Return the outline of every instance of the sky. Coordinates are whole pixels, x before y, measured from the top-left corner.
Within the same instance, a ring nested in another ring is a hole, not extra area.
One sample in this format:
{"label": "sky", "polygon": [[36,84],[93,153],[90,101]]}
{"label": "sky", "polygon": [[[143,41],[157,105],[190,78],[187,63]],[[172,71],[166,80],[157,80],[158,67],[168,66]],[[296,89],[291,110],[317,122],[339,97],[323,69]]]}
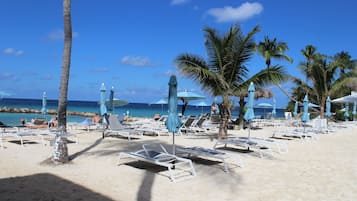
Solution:
{"label": "sky", "polygon": [[[289,48],[286,54],[294,59],[293,63],[273,59],[272,64],[283,65],[287,72],[298,77],[303,77],[297,65],[304,60],[300,52],[306,45],[311,44],[317,47],[317,51],[331,56],[341,51],[348,51],[353,59],[357,59],[357,14],[356,10],[357,2],[350,0],[329,1],[317,0],[296,0],[292,1],[280,0],[241,1],[236,0],[111,0],[72,0],[72,22],[73,38],[68,100],[86,100],[95,101],[99,100],[99,88],[103,82],[108,90],[113,86],[117,98],[132,102],[149,103],[167,97],[169,76],[175,74],[178,80],[178,91],[189,90],[207,97],[206,102],[210,103],[213,98],[207,92],[202,91],[199,84],[182,76],[173,62],[177,56],[183,53],[191,53],[207,58],[204,43],[204,27],[211,27],[223,34],[233,25],[240,25],[244,33],[251,31],[258,24],[262,30],[254,36],[256,42],[262,41],[267,36],[286,42]],[[61,72],[63,48],[63,13],[62,0],[0,0],[1,33],[0,44],[0,96],[12,98],[31,98],[40,99],[45,90],[49,99],[58,99]],[[264,59],[256,53],[247,64],[251,75],[265,68]],[[278,107],[285,107],[289,99],[274,86],[266,87],[273,91]],[[283,85],[289,92],[293,84],[287,83]],[[257,101],[273,103],[271,99]]]}

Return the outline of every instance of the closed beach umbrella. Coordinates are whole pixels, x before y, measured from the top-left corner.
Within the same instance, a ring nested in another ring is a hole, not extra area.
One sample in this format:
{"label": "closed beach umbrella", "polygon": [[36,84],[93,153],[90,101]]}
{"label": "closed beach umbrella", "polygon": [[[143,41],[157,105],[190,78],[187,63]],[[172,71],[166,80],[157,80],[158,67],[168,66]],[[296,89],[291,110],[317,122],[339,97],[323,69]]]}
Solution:
{"label": "closed beach umbrella", "polygon": [[177,111],[177,82],[175,74],[170,77],[169,84],[168,82],[169,86],[168,107],[169,109],[168,117],[165,123],[167,128],[169,132],[172,132],[173,140],[173,153],[175,156],[175,133],[179,131],[179,127],[180,127],[182,123],[178,116]]}
{"label": "closed beach umbrella", "polygon": [[276,101],[277,100],[273,99],[273,103],[272,116],[275,117],[276,115]]}
{"label": "closed beach umbrella", "polygon": [[182,110],[181,112],[183,116],[185,111],[189,101],[192,100],[196,100],[205,99],[205,97],[196,93],[187,91],[188,90],[186,90],[182,92],[178,92],[177,94],[177,98],[181,99],[183,103]]}
{"label": "closed beach umbrella", "polygon": [[110,112],[114,113],[114,102],[113,104],[114,98],[114,88],[113,85],[110,91],[109,102],[108,107],[108,111],[110,111]]}
{"label": "closed beach umbrella", "polygon": [[251,121],[254,117],[254,111],[253,107],[254,101],[254,94],[255,88],[253,82],[251,82],[249,87],[248,90],[248,95],[247,110],[245,114],[244,115],[244,119],[249,122],[249,129],[248,138],[250,138],[250,130],[251,124],[250,126]]}
{"label": "closed beach umbrella", "polygon": [[326,102],[326,111],[325,116],[329,118],[331,117],[331,101],[330,97],[327,97]]}
{"label": "closed beach umbrella", "polygon": [[105,105],[106,101],[106,89],[104,83],[102,83],[100,90],[100,115],[102,116],[106,114],[107,112],[106,103]]}
{"label": "closed beach umbrella", "polygon": [[41,113],[44,115],[48,114],[47,113],[47,107],[46,109],[47,105],[47,97],[46,92],[43,92],[42,99],[42,104]]}
{"label": "closed beach umbrella", "polygon": [[301,121],[306,123],[307,122],[310,120],[308,112],[308,107],[309,103],[307,95],[306,94],[304,99],[303,106],[303,114],[301,118]]}
{"label": "closed beach umbrella", "polygon": [[307,95],[306,94],[304,99],[303,106],[303,114],[301,118],[301,121],[305,123],[304,126],[304,134],[305,132],[305,124],[310,120],[308,112],[308,110],[309,106],[308,108],[309,103]]}
{"label": "closed beach umbrella", "polygon": [[348,120],[349,116],[349,104],[347,101],[345,104],[345,110],[344,114],[345,120]]}
{"label": "closed beach umbrella", "polygon": [[294,106],[294,110],[293,113],[294,117],[296,117],[298,113],[297,114],[298,110],[298,102],[296,101]]}

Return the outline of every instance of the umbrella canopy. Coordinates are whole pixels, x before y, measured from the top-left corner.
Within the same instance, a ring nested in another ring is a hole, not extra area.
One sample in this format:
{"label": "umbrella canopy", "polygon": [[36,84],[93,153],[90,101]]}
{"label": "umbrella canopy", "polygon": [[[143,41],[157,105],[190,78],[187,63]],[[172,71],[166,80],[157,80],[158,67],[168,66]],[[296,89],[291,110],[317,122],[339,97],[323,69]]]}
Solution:
{"label": "umbrella canopy", "polygon": [[[113,107],[119,106],[123,106],[128,104],[128,101],[119,99],[117,98],[113,98]],[[110,106],[108,105],[110,104],[109,101],[111,100],[107,99],[106,101],[106,105]],[[114,108],[113,109],[114,111]]]}
{"label": "umbrella canopy", "polygon": [[321,106],[311,103],[309,103],[308,105],[309,109],[310,107],[314,107],[319,108]]}
{"label": "umbrella canopy", "polygon": [[357,106],[356,102],[356,100],[353,105],[353,109],[352,114],[355,115],[356,115],[356,104]]}
{"label": "umbrella canopy", "polygon": [[184,113],[188,104],[189,101],[192,100],[196,100],[205,99],[205,97],[201,95],[197,94],[193,92],[190,92],[186,90],[182,92],[178,92],[177,94],[177,98],[182,100],[183,102],[182,110],[181,112],[183,116],[184,114]]}
{"label": "umbrella canopy", "polygon": [[332,100],[330,101],[333,103],[352,103],[356,101],[357,101],[357,94],[354,94],[350,95],[342,97]]}
{"label": "umbrella canopy", "polygon": [[42,99],[42,104],[41,113],[44,115],[48,114],[47,113],[47,107],[46,109],[47,103],[47,97],[46,92],[43,92]]}
{"label": "umbrella canopy", "polygon": [[275,117],[276,115],[276,101],[277,100],[273,99],[273,103],[272,116]]}
{"label": "umbrella canopy", "polygon": [[168,104],[167,100],[163,99],[161,99],[157,101],[150,104],[156,104],[161,105],[162,112],[163,114],[163,106],[164,104]]}
{"label": "umbrella canopy", "polygon": [[106,103],[105,105],[106,101],[106,89],[104,84],[103,82],[100,88],[100,115],[102,116],[106,114],[107,112]]}
{"label": "umbrella canopy", "polygon": [[304,99],[303,106],[303,114],[301,118],[301,121],[306,123],[307,122],[310,120],[308,112],[308,105],[309,103],[307,95],[306,94]]}
{"label": "umbrella canopy", "polygon": [[202,101],[194,105],[199,106],[201,107],[201,113],[203,113],[203,107],[208,106],[209,106],[206,102]]}
{"label": "umbrella canopy", "polygon": [[345,109],[344,116],[346,119],[349,118],[349,103],[347,102],[345,102]]}
{"label": "umbrella canopy", "polygon": [[256,105],[256,107],[263,108],[271,108],[274,106],[272,104],[268,103],[260,103]]}
{"label": "umbrella canopy", "polygon": [[244,115],[244,119],[249,122],[249,129],[248,138],[250,138],[250,123],[251,121],[254,117],[254,111],[253,107],[254,101],[254,94],[255,88],[253,82],[251,82],[249,87],[248,90],[248,97],[247,110],[245,114]]}
{"label": "umbrella canopy", "polygon": [[325,114],[328,118],[331,117],[331,100],[329,96],[328,96],[326,100],[326,113]]}
{"label": "umbrella canopy", "polygon": [[108,111],[113,112],[114,110],[114,103],[113,105],[114,97],[114,88],[113,85],[110,91],[110,93],[108,105]]}
{"label": "umbrella canopy", "polygon": [[182,123],[178,116],[177,111],[177,82],[175,74],[170,77],[169,84],[169,95],[168,102],[169,112],[168,117],[165,123],[168,130],[168,131],[173,133],[173,154],[175,154],[175,133],[179,131],[179,127],[180,127]]}
{"label": "umbrella canopy", "polygon": [[296,117],[298,113],[298,103],[296,100],[294,107],[294,109],[293,113],[294,117]]}

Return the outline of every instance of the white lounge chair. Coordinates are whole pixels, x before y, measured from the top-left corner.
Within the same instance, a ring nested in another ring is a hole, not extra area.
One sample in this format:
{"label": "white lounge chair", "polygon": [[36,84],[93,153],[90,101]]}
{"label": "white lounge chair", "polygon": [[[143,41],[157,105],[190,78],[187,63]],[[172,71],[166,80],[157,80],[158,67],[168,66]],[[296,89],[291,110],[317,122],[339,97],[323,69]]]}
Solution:
{"label": "white lounge chair", "polygon": [[23,130],[18,127],[9,127],[5,128],[2,128],[1,131],[1,147],[3,147],[3,143],[2,141],[6,138],[16,138],[20,140],[20,141],[21,146],[24,146],[24,140],[27,139],[31,138],[32,140],[37,138],[41,140],[41,141],[43,145],[43,139],[36,133],[31,131],[31,129],[27,129]]}
{"label": "white lounge chair", "polygon": [[131,141],[131,135],[136,134],[138,132],[133,129],[124,127],[120,122],[117,116],[118,115],[110,115],[108,119],[108,127],[107,129],[103,131],[103,139],[105,136],[106,132],[109,133],[114,133],[127,135],[129,141],[130,139]]}
{"label": "white lounge chair", "polygon": [[268,151],[272,156],[272,150],[270,146],[267,146],[267,144],[259,142],[259,141],[246,138],[242,138],[237,137],[233,138],[229,138],[218,140],[214,146],[214,149],[221,145],[224,145],[224,147],[227,147],[227,145],[231,145],[244,148],[249,150],[252,149],[257,150],[261,158],[262,156],[263,158],[263,150],[266,151]]}
{"label": "white lounge chair", "polygon": [[[230,158],[229,157],[226,153],[211,149],[209,149],[201,147],[177,147],[176,149],[178,153],[182,152],[180,153],[186,154],[189,156],[187,157],[195,156],[199,157],[212,158],[220,160],[223,163],[225,172],[229,172],[228,165],[226,162],[226,159]],[[243,165],[242,159],[238,158],[238,162],[240,167],[244,166]]]}
{"label": "white lounge chair", "polygon": [[[145,143],[142,147],[143,149],[133,152],[119,152],[119,161],[124,158],[132,158],[137,160],[146,162],[165,167],[168,169],[170,179],[174,182],[188,178],[196,175],[193,165],[191,160],[179,157],[168,153],[164,147],[160,144],[161,151],[157,151],[152,149],[148,149]],[[181,175],[184,173],[189,173],[189,175]],[[188,168],[184,166],[189,166]]]}

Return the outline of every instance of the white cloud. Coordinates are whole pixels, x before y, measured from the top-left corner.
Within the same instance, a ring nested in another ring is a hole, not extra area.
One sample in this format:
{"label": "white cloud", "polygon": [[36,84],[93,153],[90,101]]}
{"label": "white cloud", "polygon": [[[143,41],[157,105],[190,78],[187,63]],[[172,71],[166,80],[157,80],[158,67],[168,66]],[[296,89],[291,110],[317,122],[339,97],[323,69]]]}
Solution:
{"label": "white cloud", "polygon": [[[47,35],[47,39],[52,41],[63,40],[64,38],[64,31],[62,29],[58,29],[53,31],[52,31]],[[79,36],[78,32],[72,32],[72,38],[75,38]]]}
{"label": "white cloud", "polygon": [[6,54],[19,56],[24,54],[24,51],[22,50],[17,50],[13,48],[7,48],[3,50],[3,53]]}
{"label": "white cloud", "polygon": [[13,54],[15,50],[12,48],[6,48],[6,50],[5,48],[3,52],[6,54]]}
{"label": "white cloud", "polygon": [[171,0],[171,5],[181,5],[186,3],[190,1],[191,0]]}
{"label": "white cloud", "polygon": [[223,8],[213,8],[208,10],[207,13],[212,16],[215,17],[217,22],[218,22],[241,21],[252,17],[259,14],[263,11],[263,7],[262,4],[256,2],[252,3],[247,2],[240,5],[241,6],[235,8],[230,6],[227,6]]}
{"label": "white cloud", "polygon": [[25,53],[24,52],[23,50],[17,50],[15,53],[15,55],[19,56]]}
{"label": "white cloud", "polygon": [[148,57],[138,56],[125,56],[121,58],[121,63],[133,66],[137,66],[141,67],[148,66],[153,66],[153,64]]}

